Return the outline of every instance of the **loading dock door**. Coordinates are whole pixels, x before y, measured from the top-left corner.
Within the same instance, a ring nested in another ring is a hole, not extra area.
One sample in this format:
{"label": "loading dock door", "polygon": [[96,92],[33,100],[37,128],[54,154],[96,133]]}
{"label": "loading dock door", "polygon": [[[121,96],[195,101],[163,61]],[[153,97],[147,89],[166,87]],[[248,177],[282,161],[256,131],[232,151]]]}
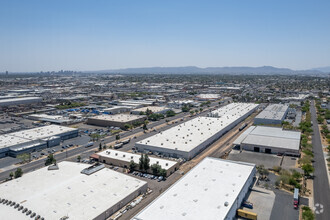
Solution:
{"label": "loading dock door", "polygon": [[260,148],[258,147],[254,147],[254,152],[260,152]]}
{"label": "loading dock door", "polygon": [[271,149],[266,148],[265,151],[265,153],[271,154]]}

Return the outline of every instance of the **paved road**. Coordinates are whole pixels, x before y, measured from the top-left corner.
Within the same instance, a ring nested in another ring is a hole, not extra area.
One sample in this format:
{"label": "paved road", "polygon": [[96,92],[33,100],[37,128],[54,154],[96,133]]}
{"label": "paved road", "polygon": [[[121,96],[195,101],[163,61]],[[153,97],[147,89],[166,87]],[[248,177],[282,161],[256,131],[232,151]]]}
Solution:
{"label": "paved road", "polygon": [[[276,196],[275,198],[275,202],[271,213],[270,219],[273,220],[298,220],[299,218],[299,211],[298,209],[294,209],[293,204],[293,195],[290,193],[285,192],[277,189],[273,190]],[[300,198],[300,205],[308,205],[308,199],[304,198]]]}
{"label": "paved road", "polygon": [[[313,100],[310,108],[313,125],[313,134],[312,138],[314,157],[315,162],[314,163],[314,169],[315,167],[314,176],[313,188],[314,192],[314,205],[318,204],[323,205],[324,208],[322,213],[316,214],[316,220],[330,220],[330,192],[327,172],[325,164],[320,135],[318,126],[314,102]],[[319,212],[319,209],[315,210]]]}

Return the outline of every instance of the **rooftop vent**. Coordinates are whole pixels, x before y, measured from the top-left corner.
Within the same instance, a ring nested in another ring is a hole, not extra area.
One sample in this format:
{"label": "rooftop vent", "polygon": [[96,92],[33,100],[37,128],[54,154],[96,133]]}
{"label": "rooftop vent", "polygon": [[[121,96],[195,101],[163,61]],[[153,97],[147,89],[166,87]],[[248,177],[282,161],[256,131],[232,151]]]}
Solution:
{"label": "rooftop vent", "polygon": [[226,207],[230,204],[226,201],[224,204]]}

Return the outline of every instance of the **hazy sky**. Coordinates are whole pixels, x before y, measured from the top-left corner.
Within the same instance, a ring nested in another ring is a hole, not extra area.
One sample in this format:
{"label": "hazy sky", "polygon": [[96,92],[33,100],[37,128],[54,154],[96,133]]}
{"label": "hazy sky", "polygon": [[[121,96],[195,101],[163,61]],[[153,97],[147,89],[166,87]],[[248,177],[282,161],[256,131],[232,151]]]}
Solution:
{"label": "hazy sky", "polygon": [[203,0],[198,1],[188,0],[88,0],[0,0],[0,71],[55,71],[62,70],[97,70],[134,67],[167,66],[259,66],[268,65],[298,69],[304,69],[330,65],[330,1],[306,0],[217,0],[213,1]]}

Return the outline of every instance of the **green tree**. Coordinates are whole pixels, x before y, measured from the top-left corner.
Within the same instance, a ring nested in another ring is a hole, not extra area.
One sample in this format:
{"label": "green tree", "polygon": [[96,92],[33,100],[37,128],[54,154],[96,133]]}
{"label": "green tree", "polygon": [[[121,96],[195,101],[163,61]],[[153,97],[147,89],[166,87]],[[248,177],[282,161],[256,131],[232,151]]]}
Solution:
{"label": "green tree", "polygon": [[118,133],[115,138],[117,139],[115,140],[119,140],[120,139],[120,135]]}
{"label": "green tree", "polygon": [[144,166],[144,156],[142,153],[141,156],[139,159],[139,169],[142,170],[143,170]]}
{"label": "green tree", "polygon": [[146,124],[143,124],[143,130],[148,130],[148,129]]}
{"label": "green tree", "polygon": [[78,162],[80,162],[81,158],[81,156],[79,154],[77,158]]}
{"label": "green tree", "polygon": [[308,207],[306,206],[305,205],[302,209],[302,219],[305,220],[314,220],[315,218],[315,217],[312,210]]}
{"label": "green tree", "polygon": [[311,174],[314,170],[313,166],[310,164],[306,164],[302,165],[302,168],[304,172],[305,177],[306,176],[310,175],[310,172]]}
{"label": "green tree", "polygon": [[101,151],[102,149],[102,144],[100,142],[98,150]]}
{"label": "green tree", "polygon": [[131,159],[129,166],[129,168],[131,172],[135,170],[137,166],[137,164],[132,160]]}
{"label": "green tree", "polygon": [[147,116],[151,115],[153,112],[149,109],[147,107],[146,114]]}
{"label": "green tree", "polygon": [[21,168],[17,168],[17,170],[16,170],[14,175],[16,179],[17,178],[18,178],[22,176],[23,174],[23,172]]}
{"label": "green tree", "polygon": [[56,164],[56,160],[53,155],[54,154],[49,154],[45,162],[45,166],[51,165],[52,164]]}
{"label": "green tree", "polygon": [[146,172],[150,167],[150,160],[148,156],[148,155],[145,154],[143,164],[143,168]]}
{"label": "green tree", "polygon": [[185,104],[184,104],[181,110],[183,111],[181,112],[189,112],[189,111],[191,107],[189,105]]}
{"label": "green tree", "polygon": [[191,117],[194,113],[195,113],[192,109],[190,112]]}
{"label": "green tree", "polygon": [[151,164],[151,169],[153,174],[155,175],[159,175],[161,169],[162,169],[160,165],[158,164],[153,164],[152,166]]}
{"label": "green tree", "polygon": [[129,130],[131,127],[131,125],[129,124],[125,124],[124,126],[125,130]]}
{"label": "green tree", "polygon": [[166,117],[171,117],[175,116],[175,112],[172,110],[170,110],[166,112]]}
{"label": "green tree", "polygon": [[160,176],[166,177],[166,170],[165,169],[161,169],[159,173]]}
{"label": "green tree", "polygon": [[10,172],[9,176],[11,180],[13,178],[14,174],[13,172]]}
{"label": "green tree", "polygon": [[22,161],[20,162],[25,162],[29,160],[30,160],[30,154],[26,153],[24,153],[19,155],[16,157]]}

